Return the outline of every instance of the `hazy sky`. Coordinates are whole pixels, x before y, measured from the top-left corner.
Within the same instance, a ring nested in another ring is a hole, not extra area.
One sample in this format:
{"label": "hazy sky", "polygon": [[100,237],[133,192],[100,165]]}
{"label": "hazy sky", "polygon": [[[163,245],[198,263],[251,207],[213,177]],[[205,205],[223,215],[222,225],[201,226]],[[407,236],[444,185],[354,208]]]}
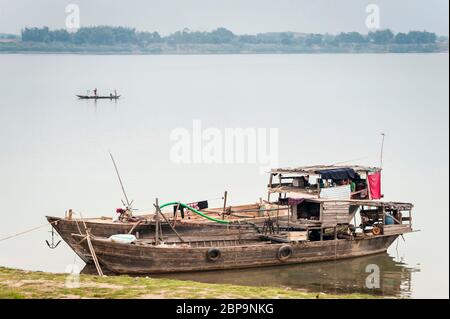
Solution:
{"label": "hazy sky", "polygon": [[380,7],[381,28],[390,28],[395,31],[424,30],[432,31],[442,35],[448,35],[449,15],[449,2],[444,0],[322,0],[174,0],[0,0],[0,32],[17,33],[25,26],[41,26],[46,25],[52,28],[64,28],[66,15],[65,8],[69,3],[79,4],[81,26],[104,25],[112,25],[133,26],[140,30],[158,31],[164,35],[187,27],[193,30],[210,30],[222,25],[239,34],[246,33],[252,34],[269,31],[295,31],[300,32],[335,33],[345,31],[356,31],[368,33],[365,24],[367,4],[374,3]]}

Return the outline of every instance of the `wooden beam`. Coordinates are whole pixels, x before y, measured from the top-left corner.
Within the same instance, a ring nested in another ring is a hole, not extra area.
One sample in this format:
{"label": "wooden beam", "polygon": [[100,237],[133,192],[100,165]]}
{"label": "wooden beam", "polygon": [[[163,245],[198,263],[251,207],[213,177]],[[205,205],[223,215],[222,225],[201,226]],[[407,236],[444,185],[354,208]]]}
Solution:
{"label": "wooden beam", "polygon": [[274,174],[270,173],[269,182],[269,186],[268,197],[267,201],[270,202],[270,194],[271,194],[270,190],[272,187],[273,175]]}
{"label": "wooden beam", "polygon": [[[155,217],[155,245],[158,245],[159,243],[159,215],[157,210]],[[156,198],[156,199],[156,207],[158,207],[159,209],[158,198]]]}
{"label": "wooden beam", "polygon": [[86,235],[85,239],[86,238],[91,255],[92,258],[97,271],[99,276],[102,277],[103,277],[103,273],[99,263],[94,249],[92,243],[90,239],[90,232],[87,227],[80,211],[80,216],[82,220],[85,229]]}
{"label": "wooden beam", "polygon": [[225,214],[226,210],[227,198],[227,191],[225,191],[224,194],[224,201],[223,206],[222,219],[224,219]]}

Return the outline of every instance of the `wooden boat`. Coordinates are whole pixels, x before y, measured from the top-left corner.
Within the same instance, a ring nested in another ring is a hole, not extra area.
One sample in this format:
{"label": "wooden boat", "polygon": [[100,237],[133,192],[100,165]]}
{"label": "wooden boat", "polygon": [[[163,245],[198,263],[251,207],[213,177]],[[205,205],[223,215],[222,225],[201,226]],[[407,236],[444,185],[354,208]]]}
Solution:
{"label": "wooden boat", "polygon": [[[263,237],[238,241],[237,239],[197,241],[190,241],[186,244],[174,244],[154,245],[140,241],[135,244],[123,244],[112,242],[105,238],[90,238],[96,255],[101,265],[105,267],[110,271],[120,274],[142,274],[234,269],[302,263],[306,262],[323,261],[370,255],[386,251],[400,234],[378,236],[357,238],[351,240],[343,239],[320,241],[307,241],[280,243]],[[73,236],[80,241],[82,246],[88,249],[87,241],[80,235]]]}
{"label": "wooden boat", "polygon": [[100,96],[82,95],[75,95],[80,99],[95,99],[93,100],[102,99],[115,99],[115,100],[119,99],[121,95],[112,95]]}
{"label": "wooden boat", "polygon": [[[197,236],[199,239],[213,236],[230,235],[249,232],[253,233],[258,231],[258,227],[263,227],[265,222],[268,217],[275,219],[278,215],[279,220],[282,221],[287,219],[289,207],[269,204],[250,204],[246,205],[230,206],[226,208],[226,214],[223,215],[224,220],[232,222],[228,224],[221,224],[203,218],[195,214],[190,215],[190,219],[184,218],[178,215],[174,217],[172,213],[165,213],[168,222],[161,220],[159,223],[160,231],[165,240],[171,241],[177,238],[176,234],[172,230],[173,226],[181,236]],[[64,218],[51,216],[46,217],[48,221],[65,242],[74,250],[81,259],[87,263],[92,262],[90,254],[72,237],[72,234],[77,234],[86,235],[86,227],[93,236],[106,237],[117,234],[132,234],[140,239],[153,238],[155,234],[156,226],[155,214],[143,215],[136,221],[125,221],[115,222],[109,217],[87,218],[73,218],[70,211]],[[223,208],[213,208],[200,211],[207,215],[222,218]]]}
{"label": "wooden boat", "polygon": [[[138,274],[180,272],[258,267],[340,259],[362,256],[385,252],[398,236],[412,231],[411,216],[412,204],[406,203],[384,202],[365,200],[347,200],[309,199],[296,204],[297,218],[288,221],[296,229],[288,227],[286,231],[266,230],[261,233],[230,234],[222,233],[202,238],[195,236],[186,236],[179,240],[163,241],[156,235],[154,239],[141,239],[131,244],[125,244],[114,242],[105,237],[85,236],[78,234],[72,234],[73,239],[110,271],[121,274]],[[357,227],[349,223],[359,211],[362,222],[360,228],[361,232],[356,231]],[[87,243],[93,244],[91,249]]]}
{"label": "wooden boat", "polygon": [[[134,234],[138,240],[137,245],[149,248],[158,248],[159,241],[173,244],[178,248],[187,248],[184,243],[179,247],[180,237],[186,238],[195,245],[208,241],[213,249],[216,241],[222,241],[226,244],[244,236],[253,236],[253,245],[262,245],[259,235],[269,232],[280,234],[287,230],[285,243],[296,241],[306,243],[329,239],[331,233],[336,239],[354,239],[358,237],[352,231],[357,226],[349,224],[359,211],[361,216],[361,230],[371,232],[377,236],[397,235],[411,230],[411,217],[403,217],[401,211],[411,212],[412,204],[406,203],[379,202],[372,200],[366,179],[370,172],[380,172],[378,168],[355,166],[350,167],[334,166],[310,166],[291,169],[276,169],[271,171],[268,187],[268,199],[256,204],[226,207],[204,210],[198,213],[202,216],[192,215],[190,221],[170,214],[161,214],[165,219],[161,221],[154,218],[160,214],[141,216],[140,220],[124,220],[117,222],[105,217],[88,219],[74,218],[70,215],[64,218],[46,217],[52,226],[70,247],[87,263],[92,262],[92,254],[78,238],[85,236],[88,228],[93,240],[106,247],[109,241],[104,239],[116,234]],[[337,174],[335,170],[342,174],[358,174],[359,185],[355,193],[344,193],[346,197],[340,199],[341,189],[332,185],[322,186],[320,182],[322,178],[328,178],[330,174]],[[317,174],[316,184],[300,185],[299,181],[306,175],[308,176]],[[208,217],[224,219],[228,224],[223,225],[203,219]],[[387,224],[387,217],[396,219],[395,225]],[[270,196],[278,193],[277,201],[270,201]],[[367,253],[378,252],[379,248],[367,249]],[[280,182],[276,184],[273,180],[277,176]],[[403,221],[409,221],[409,225],[402,225]],[[236,267],[248,267],[237,263]],[[341,256],[347,256],[349,252],[344,252]],[[157,237],[152,245],[151,239]],[[326,249],[328,243],[322,246]],[[305,260],[302,256],[299,260]],[[151,269],[157,272],[161,270]],[[265,242],[264,247],[269,243]]]}

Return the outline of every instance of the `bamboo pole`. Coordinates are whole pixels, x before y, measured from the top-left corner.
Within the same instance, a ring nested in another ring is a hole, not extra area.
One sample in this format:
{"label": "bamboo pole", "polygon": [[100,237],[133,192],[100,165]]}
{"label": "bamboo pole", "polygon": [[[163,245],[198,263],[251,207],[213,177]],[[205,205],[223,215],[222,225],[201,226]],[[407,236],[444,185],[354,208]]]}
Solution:
{"label": "bamboo pole", "polygon": [[280,228],[279,225],[279,204],[277,204],[276,220],[277,226],[277,232],[278,234],[280,230],[278,229]]}
{"label": "bamboo pole", "polygon": [[367,191],[369,199],[370,200],[372,200],[372,195],[370,189],[369,178],[369,174],[367,171],[366,176]]}
{"label": "bamboo pole", "polygon": [[142,220],[140,220],[136,222],[132,227],[128,233],[129,234],[133,233],[132,232],[136,227],[136,226],[142,222]]}
{"label": "bamboo pole", "polygon": [[130,207],[131,205],[129,201],[123,185],[122,179],[121,178],[116,164],[112,154],[110,151],[109,153],[114,166],[119,182],[123,193],[125,197],[125,199],[127,203],[128,208],[130,208],[130,213],[132,212]]}
{"label": "bamboo pole", "polygon": [[102,271],[99,263],[94,249],[92,243],[90,239],[90,234],[88,230],[86,229],[86,237],[89,249],[91,253],[91,255],[98,273],[100,277],[103,277],[104,275]]}
{"label": "bamboo pole", "polygon": [[272,187],[273,178],[273,174],[271,172],[270,174],[269,181],[269,185],[268,196],[267,201],[270,202],[270,197],[271,193],[270,190]]}
{"label": "bamboo pole", "polygon": [[222,219],[224,219],[225,214],[226,210],[227,198],[227,191],[225,191],[224,194],[224,202],[222,215]]}
{"label": "bamboo pole", "polygon": [[[158,245],[159,243],[159,215],[156,211],[155,220],[155,245]],[[158,200],[158,198],[156,198],[156,206],[159,207]]]}
{"label": "bamboo pole", "polygon": [[104,275],[101,268],[99,263],[94,249],[90,238],[90,233],[88,229],[82,216],[81,212],[80,211],[80,216],[82,220],[85,230],[86,234],[86,238],[91,255],[92,258],[97,271],[99,276],[101,277],[105,276]]}
{"label": "bamboo pole", "polygon": [[381,133],[382,137],[381,149],[380,154],[380,168],[382,168],[383,164],[383,157],[384,145],[385,133]]}
{"label": "bamboo pole", "polygon": [[164,237],[162,228],[162,224],[163,223],[159,222],[159,237],[162,242],[164,241]]}

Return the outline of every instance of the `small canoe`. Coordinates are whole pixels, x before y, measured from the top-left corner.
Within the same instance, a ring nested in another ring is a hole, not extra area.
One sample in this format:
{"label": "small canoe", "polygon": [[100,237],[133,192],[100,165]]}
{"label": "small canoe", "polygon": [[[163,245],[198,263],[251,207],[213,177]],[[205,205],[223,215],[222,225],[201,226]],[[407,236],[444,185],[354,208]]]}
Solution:
{"label": "small canoe", "polygon": [[101,96],[97,96],[79,95],[75,95],[80,99],[112,99],[119,99],[120,97],[120,95],[115,95]]}

